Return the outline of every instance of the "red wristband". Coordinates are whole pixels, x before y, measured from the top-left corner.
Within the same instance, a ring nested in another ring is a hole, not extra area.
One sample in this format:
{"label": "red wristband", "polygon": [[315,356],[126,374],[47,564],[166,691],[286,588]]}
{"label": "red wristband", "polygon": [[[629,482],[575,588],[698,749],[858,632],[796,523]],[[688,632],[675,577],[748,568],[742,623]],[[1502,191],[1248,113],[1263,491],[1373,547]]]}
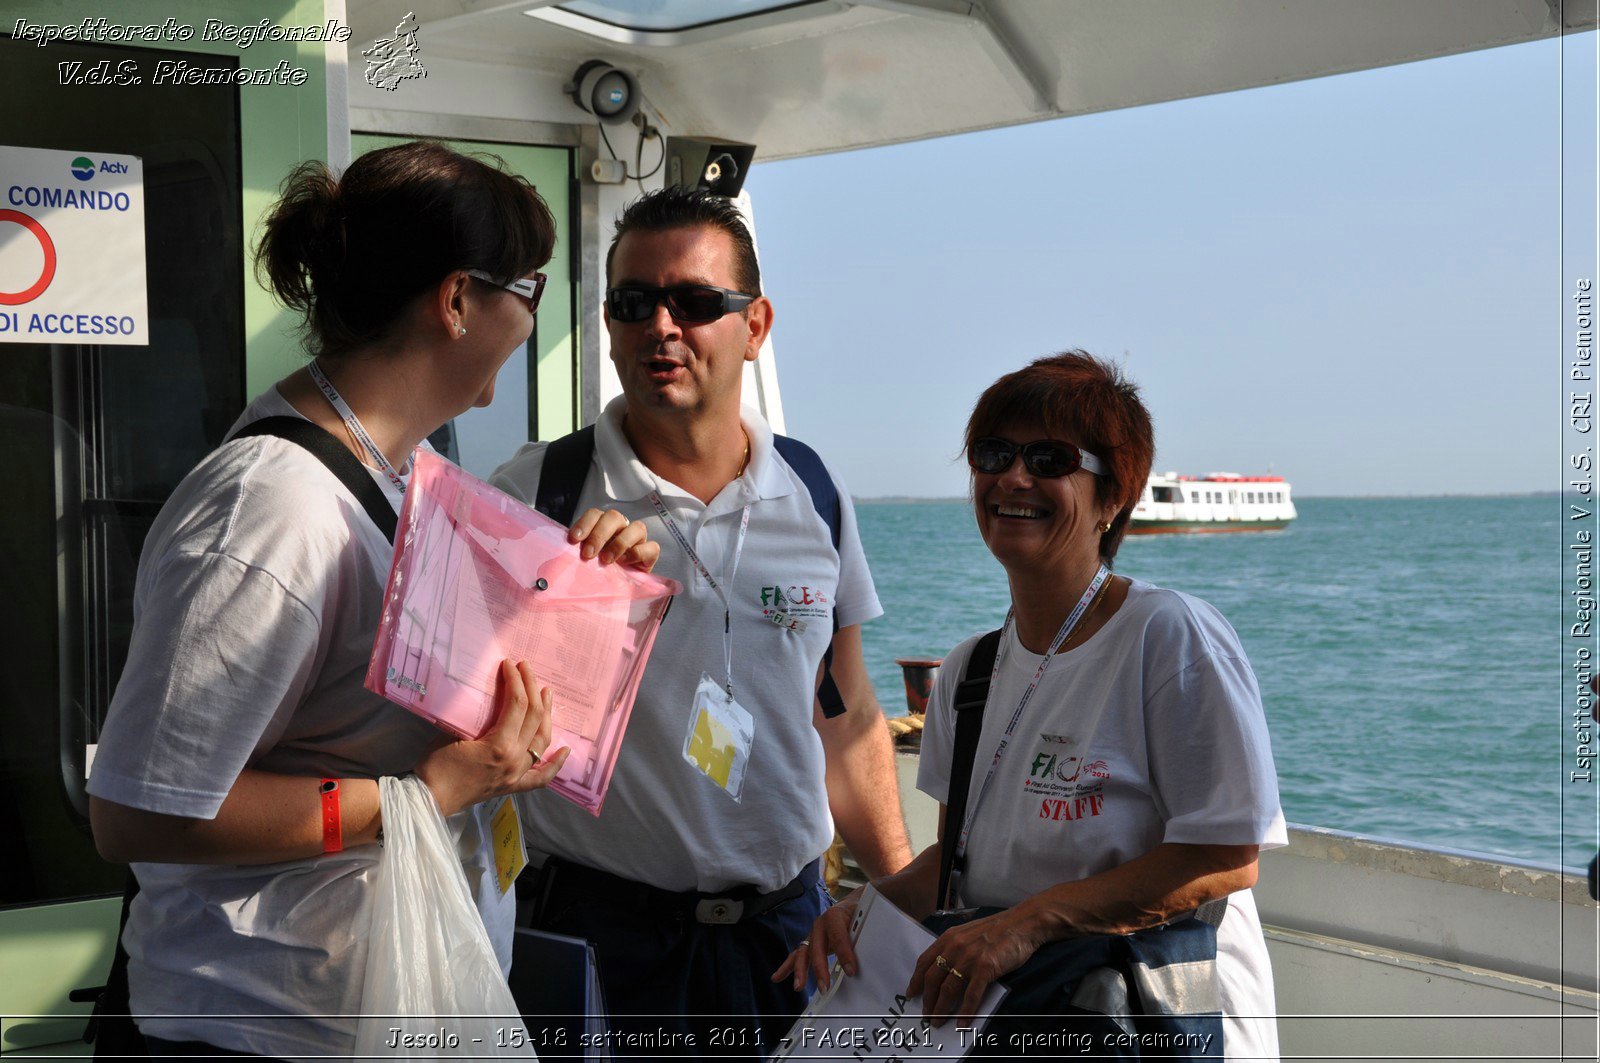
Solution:
{"label": "red wristband", "polygon": [[323,846],[324,853],[336,853],[342,851],[342,824],[339,792],[340,788],[339,780],[325,777],[318,788],[321,799]]}

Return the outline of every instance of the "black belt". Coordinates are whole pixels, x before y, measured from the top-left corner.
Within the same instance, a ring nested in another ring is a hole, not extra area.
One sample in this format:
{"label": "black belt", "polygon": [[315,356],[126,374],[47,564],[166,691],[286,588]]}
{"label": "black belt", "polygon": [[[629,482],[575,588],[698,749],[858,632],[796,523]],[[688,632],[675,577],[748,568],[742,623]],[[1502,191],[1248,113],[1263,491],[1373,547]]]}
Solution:
{"label": "black belt", "polygon": [[540,893],[546,902],[554,889],[577,891],[582,896],[602,898],[617,904],[641,907],[666,914],[682,914],[708,925],[732,925],[757,917],[813,888],[820,879],[820,858],[811,862],[787,885],[765,894],[753,885],[743,885],[712,893],[693,891],[675,892],[632,880],[552,855],[541,869]]}

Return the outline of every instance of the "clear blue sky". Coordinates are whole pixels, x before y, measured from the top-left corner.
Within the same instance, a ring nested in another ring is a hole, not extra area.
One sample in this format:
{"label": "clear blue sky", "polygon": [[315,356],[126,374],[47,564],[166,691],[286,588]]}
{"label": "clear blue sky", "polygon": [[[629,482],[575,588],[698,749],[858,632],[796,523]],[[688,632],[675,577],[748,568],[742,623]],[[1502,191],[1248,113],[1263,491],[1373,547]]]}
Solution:
{"label": "clear blue sky", "polygon": [[[881,149],[757,165],[750,176],[767,288],[777,307],[776,353],[789,429],[827,456],[856,495],[958,496],[966,492],[965,465],[953,460],[970,404],[992,379],[1038,355],[1076,346],[1124,360],[1156,417],[1159,469],[1284,473],[1300,494],[1500,493],[1558,489],[1561,482],[1562,323],[1566,320],[1559,238],[1594,255],[1594,33],[1567,39],[1566,86],[1591,95],[1562,117],[1561,45],[1550,40],[1392,68]],[[1560,158],[1566,149],[1569,207],[1561,207]]]}

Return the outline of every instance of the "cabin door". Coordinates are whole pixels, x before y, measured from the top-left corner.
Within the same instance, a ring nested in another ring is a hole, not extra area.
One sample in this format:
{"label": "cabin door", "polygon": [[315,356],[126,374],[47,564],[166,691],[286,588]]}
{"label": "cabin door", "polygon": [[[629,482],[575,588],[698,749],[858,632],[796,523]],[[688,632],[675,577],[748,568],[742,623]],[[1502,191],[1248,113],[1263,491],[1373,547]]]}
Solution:
{"label": "cabin door", "polygon": [[126,870],[99,861],[87,828],[86,766],[128,651],[135,569],[145,536],[162,503],[185,474],[218,443],[243,406],[245,372],[239,89],[219,86],[208,92],[178,93],[147,83],[108,90],[57,84],[57,63],[160,59],[164,53],[61,42],[39,49],[1,41],[0,94],[9,101],[0,144],[83,153],[132,154],[143,159],[146,208],[146,265],[150,344],[146,346],[103,346],[79,343],[0,343],[0,451],[6,459],[4,516],[0,518],[0,563],[5,592],[0,608],[0,834],[8,845],[0,866],[0,909],[120,891]]}

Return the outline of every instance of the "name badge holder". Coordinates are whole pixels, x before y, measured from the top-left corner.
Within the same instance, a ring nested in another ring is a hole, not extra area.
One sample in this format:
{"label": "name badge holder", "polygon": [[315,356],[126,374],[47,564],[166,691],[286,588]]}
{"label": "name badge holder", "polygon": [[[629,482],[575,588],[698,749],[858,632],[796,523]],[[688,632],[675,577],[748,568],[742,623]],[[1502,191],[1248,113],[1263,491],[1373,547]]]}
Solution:
{"label": "name badge holder", "polygon": [[[733,799],[739,801],[753,743],[755,724],[753,716],[737,701],[733,692],[731,617],[731,602],[727,589],[711,574],[656,492],[648,496],[662,522],[702,578],[724,604],[724,636],[725,680],[721,682],[703,671],[692,702],[683,749],[683,758]],[[731,563],[723,582],[732,587],[748,530],[751,506],[744,506]]]}
{"label": "name badge holder", "polygon": [[690,724],[683,750],[684,758],[736,801],[740,801],[754,735],[754,719],[716,679],[703,672],[696,690]]}
{"label": "name badge holder", "polygon": [[508,893],[517,877],[527,865],[527,852],[515,800],[509,795],[501,799],[490,819],[491,843],[495,858],[497,885],[501,895]]}

